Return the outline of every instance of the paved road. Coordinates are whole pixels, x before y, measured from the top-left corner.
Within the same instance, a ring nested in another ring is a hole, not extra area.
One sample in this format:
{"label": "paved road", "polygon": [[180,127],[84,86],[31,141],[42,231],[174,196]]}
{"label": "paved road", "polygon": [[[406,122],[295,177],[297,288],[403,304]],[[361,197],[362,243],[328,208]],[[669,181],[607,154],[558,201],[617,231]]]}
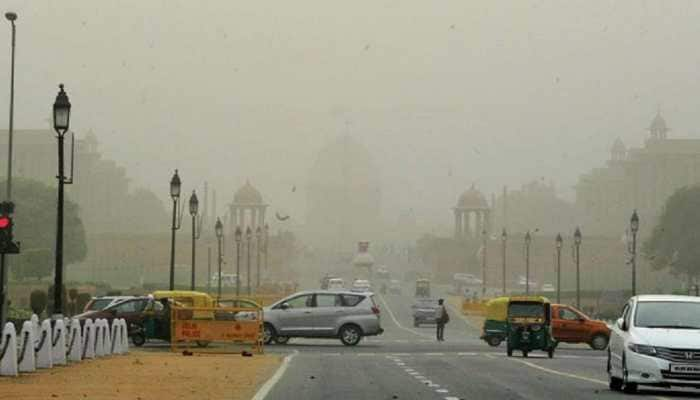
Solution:
{"label": "paved road", "polygon": [[[480,327],[470,325],[453,310],[451,321],[447,326],[445,342],[439,343],[434,340],[434,327],[413,328],[410,311],[411,297],[388,295],[380,298],[383,326],[386,330],[382,336],[366,339],[357,347],[346,347],[335,340],[312,340],[294,339],[287,345],[268,346],[267,352],[295,353],[287,370],[265,398],[271,400],[306,399],[450,399],[594,399],[630,398],[622,394],[609,391],[604,367],[605,353],[591,350],[584,346],[560,346],[554,359],[548,359],[544,353],[532,354],[529,358],[505,357],[505,349],[489,347],[478,339]],[[698,397],[700,392],[688,390],[649,390],[641,388],[640,397],[659,399]]]}

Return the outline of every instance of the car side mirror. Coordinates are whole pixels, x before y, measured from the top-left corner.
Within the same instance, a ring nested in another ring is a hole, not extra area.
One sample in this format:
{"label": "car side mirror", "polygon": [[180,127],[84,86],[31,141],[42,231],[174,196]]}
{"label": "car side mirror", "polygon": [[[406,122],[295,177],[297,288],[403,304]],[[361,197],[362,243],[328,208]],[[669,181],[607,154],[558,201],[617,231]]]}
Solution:
{"label": "car side mirror", "polygon": [[627,330],[625,325],[624,320],[623,318],[619,318],[616,323],[619,328],[624,331]]}
{"label": "car side mirror", "polygon": [[289,304],[285,302],[280,305],[280,309],[285,310],[286,310],[290,308]]}

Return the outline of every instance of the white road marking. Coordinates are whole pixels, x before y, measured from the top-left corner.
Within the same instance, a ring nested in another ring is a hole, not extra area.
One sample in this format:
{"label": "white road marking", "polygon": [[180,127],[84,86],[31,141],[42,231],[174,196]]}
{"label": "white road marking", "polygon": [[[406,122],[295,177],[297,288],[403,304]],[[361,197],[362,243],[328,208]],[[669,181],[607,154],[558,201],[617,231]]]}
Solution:
{"label": "white road marking", "polygon": [[447,393],[450,392],[446,389],[437,389],[436,392],[439,393]]}
{"label": "white road marking", "polygon": [[445,396],[445,400],[461,400],[458,397],[450,396],[446,397]]}
{"label": "white road marking", "polygon": [[386,308],[387,311],[390,317],[393,321],[399,328],[409,332],[420,337],[426,338],[430,339],[431,337],[426,335],[422,333],[409,328],[403,326],[398,320],[395,316],[391,309],[388,305],[384,298],[381,294],[379,294],[379,298]]}
{"label": "white road marking", "polygon": [[275,385],[282,377],[286,371],[290,364],[292,360],[299,353],[296,349],[292,354],[286,356],[283,361],[281,365],[272,377],[266,381],[263,385],[256,393],[252,400],[264,400]]}
{"label": "white road marking", "polygon": [[430,356],[444,356],[444,353],[423,353],[423,355]]}
{"label": "white road marking", "polygon": [[416,375],[413,377],[419,380],[425,380],[426,377],[421,375]]}
{"label": "white road marking", "polygon": [[356,353],[357,356],[374,356],[377,354],[373,353]]}
{"label": "white road marking", "polygon": [[458,352],[457,355],[462,356],[476,356],[477,354],[478,353],[470,352]]}
{"label": "white road marking", "polygon": [[519,362],[527,366],[546,372],[557,375],[585,381],[599,384],[604,385],[608,385],[608,382],[589,377],[568,373],[563,372],[543,367],[533,363],[516,358],[512,358],[513,361]]}

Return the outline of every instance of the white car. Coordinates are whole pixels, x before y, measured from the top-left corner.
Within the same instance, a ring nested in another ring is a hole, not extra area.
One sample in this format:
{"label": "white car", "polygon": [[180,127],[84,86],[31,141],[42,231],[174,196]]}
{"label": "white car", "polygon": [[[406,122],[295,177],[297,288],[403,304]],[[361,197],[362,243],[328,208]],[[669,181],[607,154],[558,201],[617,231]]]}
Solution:
{"label": "white car", "polygon": [[631,298],[623,308],[622,317],[618,319],[612,328],[608,352],[607,368],[609,377],[609,385],[612,390],[622,390],[628,393],[636,392],[638,385],[667,386],[687,386],[700,388],[700,298],[687,296],[655,295],[642,295]]}
{"label": "white car", "polygon": [[343,279],[341,278],[332,278],[328,280],[328,290],[341,290],[345,289],[345,284]]}
{"label": "white car", "polygon": [[555,288],[553,284],[549,283],[544,283],[541,288],[541,291],[544,292],[555,292]]}
{"label": "white car", "polygon": [[369,281],[367,280],[362,280],[358,279],[353,282],[351,290],[355,292],[370,292],[371,290],[371,285]]}

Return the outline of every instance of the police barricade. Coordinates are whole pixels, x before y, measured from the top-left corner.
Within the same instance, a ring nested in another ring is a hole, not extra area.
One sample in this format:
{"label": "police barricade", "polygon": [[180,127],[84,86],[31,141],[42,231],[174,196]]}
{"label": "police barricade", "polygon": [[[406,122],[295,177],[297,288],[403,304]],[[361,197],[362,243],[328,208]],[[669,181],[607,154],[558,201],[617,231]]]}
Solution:
{"label": "police barricade", "polygon": [[[253,350],[259,353],[263,353],[263,310],[260,306],[251,307],[173,307],[171,311],[171,349],[176,352],[178,348],[184,346],[189,349],[193,343],[200,347],[207,347],[210,343],[231,344],[250,344]],[[207,350],[207,352],[229,352],[226,346],[220,346],[214,349]]]}

